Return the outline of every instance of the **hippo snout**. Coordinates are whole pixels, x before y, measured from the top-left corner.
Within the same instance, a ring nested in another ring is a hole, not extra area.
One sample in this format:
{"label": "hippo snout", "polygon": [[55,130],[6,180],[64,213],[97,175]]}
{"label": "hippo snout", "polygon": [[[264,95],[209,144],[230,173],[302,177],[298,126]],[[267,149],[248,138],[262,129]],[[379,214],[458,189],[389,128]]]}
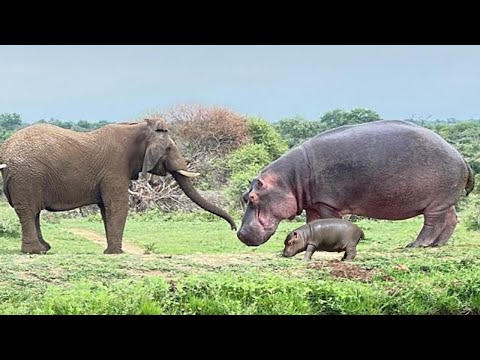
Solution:
{"label": "hippo snout", "polygon": [[238,239],[242,241],[245,244],[249,246],[257,246],[260,244],[255,244],[257,243],[251,241],[251,236],[248,231],[244,230],[246,229],[241,228],[237,233],[237,235]]}
{"label": "hippo snout", "polygon": [[253,229],[246,227],[242,226],[238,232],[237,233],[237,237],[245,244],[249,246],[258,246],[264,243],[270,238],[271,234],[267,233],[264,231],[258,231],[257,229]]}

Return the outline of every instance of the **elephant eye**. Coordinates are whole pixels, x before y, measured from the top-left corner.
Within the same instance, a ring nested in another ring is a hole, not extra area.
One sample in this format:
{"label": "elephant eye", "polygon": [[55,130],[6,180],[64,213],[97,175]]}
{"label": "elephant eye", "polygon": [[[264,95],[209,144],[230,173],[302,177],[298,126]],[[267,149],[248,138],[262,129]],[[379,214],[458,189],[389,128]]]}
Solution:
{"label": "elephant eye", "polygon": [[166,129],[156,129],[155,132],[168,132],[168,130]]}

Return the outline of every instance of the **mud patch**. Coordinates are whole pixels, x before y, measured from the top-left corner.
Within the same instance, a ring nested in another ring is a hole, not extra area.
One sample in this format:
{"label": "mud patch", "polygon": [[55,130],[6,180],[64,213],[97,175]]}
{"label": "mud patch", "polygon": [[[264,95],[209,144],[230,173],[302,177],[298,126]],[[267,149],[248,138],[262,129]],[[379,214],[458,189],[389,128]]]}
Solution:
{"label": "mud patch", "polygon": [[375,270],[369,270],[362,268],[359,266],[351,263],[339,261],[322,261],[308,264],[307,267],[313,269],[327,269],[330,273],[334,277],[365,281],[366,282],[370,282],[375,274]]}

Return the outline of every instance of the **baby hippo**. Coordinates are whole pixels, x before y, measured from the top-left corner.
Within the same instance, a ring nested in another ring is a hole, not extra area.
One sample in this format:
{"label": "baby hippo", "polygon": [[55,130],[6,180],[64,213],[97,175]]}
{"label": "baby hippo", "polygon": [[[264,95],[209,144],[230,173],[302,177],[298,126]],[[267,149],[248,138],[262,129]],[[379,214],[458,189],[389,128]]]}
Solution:
{"label": "baby hippo", "polygon": [[316,250],[333,252],[338,252],[345,251],[342,260],[352,261],[356,255],[356,247],[360,239],[364,239],[364,233],[358,226],[348,221],[340,219],[322,219],[312,221],[291,232],[286,238],[283,252],[283,256],[287,257],[291,257],[302,251],[306,251],[303,260],[310,260],[313,254]]}

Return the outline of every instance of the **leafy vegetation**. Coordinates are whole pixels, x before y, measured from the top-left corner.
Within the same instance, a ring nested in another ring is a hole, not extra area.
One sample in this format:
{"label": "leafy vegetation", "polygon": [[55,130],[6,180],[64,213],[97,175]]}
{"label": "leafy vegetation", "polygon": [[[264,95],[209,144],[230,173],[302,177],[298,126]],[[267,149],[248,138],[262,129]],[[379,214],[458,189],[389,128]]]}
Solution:
{"label": "leafy vegetation", "polygon": [[[457,230],[447,247],[428,249],[408,249],[404,246],[417,235],[423,220],[418,218],[403,221],[362,221],[356,222],[365,232],[367,238],[358,245],[358,255],[353,263],[340,262],[341,253],[315,252],[311,262],[301,262],[302,254],[288,259],[280,256],[285,235],[298,226],[298,222],[283,222],[271,240],[259,247],[246,247],[221,220],[190,217],[162,218],[161,214],[147,212],[129,215],[125,233],[125,244],[145,250],[144,255],[125,254],[116,256],[102,255],[107,242],[97,242],[87,234],[96,234],[103,239],[104,230],[100,218],[67,219],[58,214],[42,215],[45,236],[52,245],[52,250],[46,255],[20,255],[20,235],[0,234],[0,314],[480,314],[480,232],[469,230],[461,217]],[[0,206],[2,217],[14,216],[13,210],[3,202]],[[75,235],[83,228],[85,236]]]}

